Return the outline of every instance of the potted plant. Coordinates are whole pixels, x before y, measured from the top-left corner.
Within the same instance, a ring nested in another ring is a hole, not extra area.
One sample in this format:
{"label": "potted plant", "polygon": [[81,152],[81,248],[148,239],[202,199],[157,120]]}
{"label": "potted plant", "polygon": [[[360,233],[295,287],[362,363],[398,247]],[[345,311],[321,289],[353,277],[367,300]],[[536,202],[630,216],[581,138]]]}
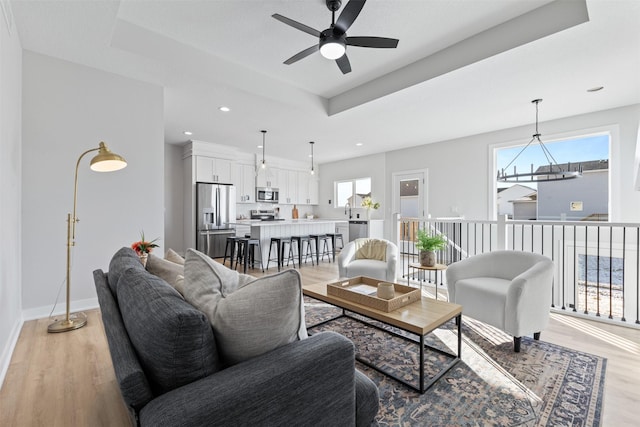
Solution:
{"label": "potted plant", "polygon": [[446,236],[442,235],[443,234],[429,235],[424,229],[418,229],[417,234],[417,240],[415,246],[420,252],[420,262],[422,266],[431,267],[435,266],[436,262],[435,251],[445,248],[447,244]]}

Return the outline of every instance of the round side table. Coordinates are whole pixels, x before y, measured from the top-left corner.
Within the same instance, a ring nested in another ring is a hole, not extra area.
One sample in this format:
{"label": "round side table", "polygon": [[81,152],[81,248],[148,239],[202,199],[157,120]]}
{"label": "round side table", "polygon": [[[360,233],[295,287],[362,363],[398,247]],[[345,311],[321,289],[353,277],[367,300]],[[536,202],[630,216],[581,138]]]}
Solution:
{"label": "round side table", "polygon": [[[440,273],[440,286],[443,286],[443,276],[444,272],[447,268],[447,265],[441,264],[436,264],[432,267],[424,266],[419,263],[410,263],[408,267],[409,267],[409,273],[411,269],[418,270],[419,272],[434,271],[435,273],[435,283],[436,301],[438,298],[438,273]],[[412,274],[408,274],[407,279],[408,286],[409,284],[411,275]],[[420,289],[422,290],[422,280],[419,279],[420,283]],[[419,277],[420,275],[423,273],[419,273]]]}

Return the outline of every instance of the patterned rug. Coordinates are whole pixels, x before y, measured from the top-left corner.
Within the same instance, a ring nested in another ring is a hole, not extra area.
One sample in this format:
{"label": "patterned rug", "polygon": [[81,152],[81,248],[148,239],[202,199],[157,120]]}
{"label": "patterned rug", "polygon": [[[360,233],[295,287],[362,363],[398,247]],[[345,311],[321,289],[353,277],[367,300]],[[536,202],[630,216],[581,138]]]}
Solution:
{"label": "patterned rug", "polygon": [[[396,381],[358,362],[356,366],[378,385],[381,404],[377,419],[378,426],[599,426],[601,422],[606,359],[523,336],[521,353],[513,353],[513,338],[494,328],[463,316],[462,359],[423,395]],[[395,375],[418,384],[418,345],[366,325],[357,320],[343,317],[310,329],[311,334],[324,330],[332,330],[340,333],[353,341],[360,356],[392,371]],[[457,350],[456,327],[452,321],[427,336],[426,344],[455,354]],[[312,299],[305,298],[306,322],[308,327],[340,314],[341,310]],[[429,376],[449,360],[436,352],[425,350],[425,373]]]}

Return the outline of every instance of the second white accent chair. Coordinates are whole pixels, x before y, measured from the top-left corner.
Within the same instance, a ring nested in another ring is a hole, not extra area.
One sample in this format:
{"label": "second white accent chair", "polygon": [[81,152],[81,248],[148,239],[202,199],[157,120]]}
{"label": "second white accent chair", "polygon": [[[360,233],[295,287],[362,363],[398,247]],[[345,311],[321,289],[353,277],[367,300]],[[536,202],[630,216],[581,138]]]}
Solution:
{"label": "second white accent chair", "polygon": [[550,259],[542,255],[528,252],[512,251],[495,251],[474,256],[451,264],[446,271],[449,301],[463,306],[463,315],[476,319],[500,329],[514,337],[514,352],[520,352],[521,337],[532,334],[537,341],[540,337],[540,332],[548,326],[552,295],[554,264]]}

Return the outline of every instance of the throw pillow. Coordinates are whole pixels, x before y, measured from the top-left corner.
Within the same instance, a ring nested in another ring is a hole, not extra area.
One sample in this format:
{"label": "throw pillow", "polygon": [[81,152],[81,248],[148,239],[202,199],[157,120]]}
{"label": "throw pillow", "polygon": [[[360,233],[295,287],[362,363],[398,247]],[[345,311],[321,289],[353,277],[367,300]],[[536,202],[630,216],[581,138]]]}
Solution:
{"label": "throw pillow", "polygon": [[117,284],[122,274],[127,270],[131,268],[139,270],[145,270],[137,254],[129,247],[123,247],[116,252],[110,261],[108,275],[108,282],[111,292],[115,297],[117,294]]}
{"label": "throw pillow", "polygon": [[221,298],[230,294],[239,288],[239,273],[226,267],[220,263],[216,262],[204,253],[191,249],[187,249],[185,260],[183,289],[185,299],[202,312],[211,320],[214,316],[214,312],[217,306],[217,301]]}
{"label": "throw pillow", "polygon": [[365,243],[364,241],[361,247],[357,250],[355,255],[355,259],[370,259],[375,260],[386,261],[386,256],[387,244],[385,241],[376,239],[368,239]]}
{"label": "throw pillow", "polygon": [[168,249],[165,255],[165,260],[173,262],[177,264],[184,265],[185,261],[185,259],[173,250],[172,249]]}
{"label": "throw pillow", "polygon": [[149,254],[146,266],[146,270],[164,280],[177,290],[177,277],[184,274],[184,269],[183,265],[178,264],[153,255],[154,254]]}
{"label": "throw pillow", "polygon": [[190,249],[186,253],[185,266],[184,289],[185,299],[207,315],[213,327],[220,355],[224,363],[228,365],[236,364],[272,350],[278,347],[307,337],[300,274],[294,270],[288,270],[269,276],[259,278],[240,286],[247,278],[212,260],[204,254]]}
{"label": "throw pillow", "polygon": [[295,270],[286,270],[281,272],[254,280],[230,295],[219,300],[212,324],[222,360],[231,365],[247,360],[295,341],[307,338],[300,274]]}
{"label": "throw pillow", "polygon": [[118,285],[118,301],[123,321],[132,344],[149,380],[155,394],[159,395],[206,377],[219,369],[219,357],[211,325],[206,316],[189,304],[170,286],[164,281],[148,272],[130,268],[121,275]]}

